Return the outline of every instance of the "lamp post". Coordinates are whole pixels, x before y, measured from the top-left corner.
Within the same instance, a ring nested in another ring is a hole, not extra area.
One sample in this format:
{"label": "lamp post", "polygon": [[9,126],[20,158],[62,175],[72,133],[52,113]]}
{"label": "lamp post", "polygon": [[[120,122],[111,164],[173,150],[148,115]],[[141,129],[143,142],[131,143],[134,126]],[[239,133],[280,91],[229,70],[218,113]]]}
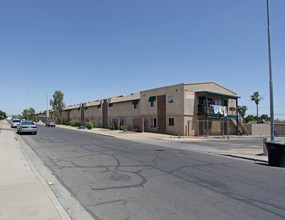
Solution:
{"label": "lamp post", "polygon": [[271,52],[271,46],[270,29],[270,21],[269,0],[265,0],[267,1],[267,26],[268,42],[268,46],[269,64],[269,79],[270,97],[270,109],[271,127],[271,141],[274,141],[274,113],[273,96],[273,86],[272,73],[272,69]]}
{"label": "lamp post", "polygon": [[40,90],[37,91],[46,95],[46,120],[47,122],[49,117],[48,106],[48,93],[44,92]]}
{"label": "lamp post", "polygon": [[46,97],[46,120],[47,122],[49,117],[48,110],[48,95],[49,94],[45,93]]}

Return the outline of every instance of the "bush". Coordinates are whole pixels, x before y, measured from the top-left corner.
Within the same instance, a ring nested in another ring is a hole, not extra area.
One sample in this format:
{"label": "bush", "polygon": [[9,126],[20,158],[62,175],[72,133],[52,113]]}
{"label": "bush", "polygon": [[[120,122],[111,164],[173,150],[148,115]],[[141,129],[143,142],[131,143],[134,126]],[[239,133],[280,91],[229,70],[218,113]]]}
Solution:
{"label": "bush", "polygon": [[70,121],[65,121],[67,122],[64,122],[65,125],[70,125]]}
{"label": "bush", "polygon": [[113,124],[110,124],[109,129],[112,130],[117,130],[117,127],[115,123],[111,123]]}
{"label": "bush", "polygon": [[140,132],[142,131],[138,128],[135,128],[130,131],[134,132]]}
{"label": "bush", "polygon": [[128,130],[128,125],[121,125],[120,129],[126,131]]}
{"label": "bush", "polygon": [[80,120],[71,120],[70,123],[71,126],[75,127],[79,127],[81,124]]}
{"label": "bush", "polygon": [[97,122],[93,120],[92,122],[91,120],[92,126],[94,128],[98,127],[98,123]]}
{"label": "bush", "polygon": [[85,125],[87,129],[92,129],[93,127],[93,123],[89,122],[85,122],[84,125]]}

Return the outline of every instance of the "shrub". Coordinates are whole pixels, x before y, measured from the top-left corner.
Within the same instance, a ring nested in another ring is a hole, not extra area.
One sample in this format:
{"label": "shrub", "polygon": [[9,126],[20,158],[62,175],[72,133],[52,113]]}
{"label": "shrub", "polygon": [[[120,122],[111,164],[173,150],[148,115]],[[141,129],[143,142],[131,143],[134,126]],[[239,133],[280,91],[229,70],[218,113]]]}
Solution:
{"label": "shrub", "polygon": [[70,121],[65,121],[67,122],[64,122],[65,125],[70,125]]}
{"label": "shrub", "polygon": [[85,125],[87,129],[92,129],[93,128],[93,124],[90,122],[85,122],[84,125]]}
{"label": "shrub", "polygon": [[121,125],[120,129],[126,131],[128,130],[128,125]]}
{"label": "shrub", "polygon": [[109,129],[112,130],[117,130],[117,127],[115,123],[111,123],[113,124],[110,124]]}
{"label": "shrub", "polygon": [[134,132],[140,132],[142,131],[138,128],[135,128],[130,131]]}
{"label": "shrub", "polygon": [[70,123],[71,126],[75,127],[79,127],[81,124],[80,120],[71,120]]}
{"label": "shrub", "polygon": [[97,122],[93,120],[92,122],[91,120],[92,126],[94,128],[98,127],[98,123]]}

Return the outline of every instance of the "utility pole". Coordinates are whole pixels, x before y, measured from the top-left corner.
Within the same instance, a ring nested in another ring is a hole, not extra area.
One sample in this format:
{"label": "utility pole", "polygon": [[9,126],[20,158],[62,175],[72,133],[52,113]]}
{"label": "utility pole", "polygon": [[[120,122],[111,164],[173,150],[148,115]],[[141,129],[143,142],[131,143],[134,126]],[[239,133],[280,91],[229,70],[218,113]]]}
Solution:
{"label": "utility pole", "polygon": [[271,51],[271,46],[270,29],[270,19],[269,0],[267,0],[267,26],[268,42],[268,46],[269,64],[269,79],[270,97],[270,109],[271,127],[271,141],[274,141],[274,111],[273,94],[273,87],[272,72],[272,68]]}

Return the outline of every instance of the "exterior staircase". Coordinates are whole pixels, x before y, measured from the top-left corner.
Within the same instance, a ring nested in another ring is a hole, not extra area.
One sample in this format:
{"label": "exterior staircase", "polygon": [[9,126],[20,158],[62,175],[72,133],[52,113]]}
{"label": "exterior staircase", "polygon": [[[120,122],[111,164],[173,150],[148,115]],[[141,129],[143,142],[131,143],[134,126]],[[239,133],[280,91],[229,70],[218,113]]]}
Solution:
{"label": "exterior staircase", "polygon": [[[239,134],[244,135],[251,135],[251,133],[247,127],[246,127],[244,122],[241,122],[243,121],[239,119]],[[236,120],[231,119],[231,121],[234,125],[236,128],[237,124]]]}

